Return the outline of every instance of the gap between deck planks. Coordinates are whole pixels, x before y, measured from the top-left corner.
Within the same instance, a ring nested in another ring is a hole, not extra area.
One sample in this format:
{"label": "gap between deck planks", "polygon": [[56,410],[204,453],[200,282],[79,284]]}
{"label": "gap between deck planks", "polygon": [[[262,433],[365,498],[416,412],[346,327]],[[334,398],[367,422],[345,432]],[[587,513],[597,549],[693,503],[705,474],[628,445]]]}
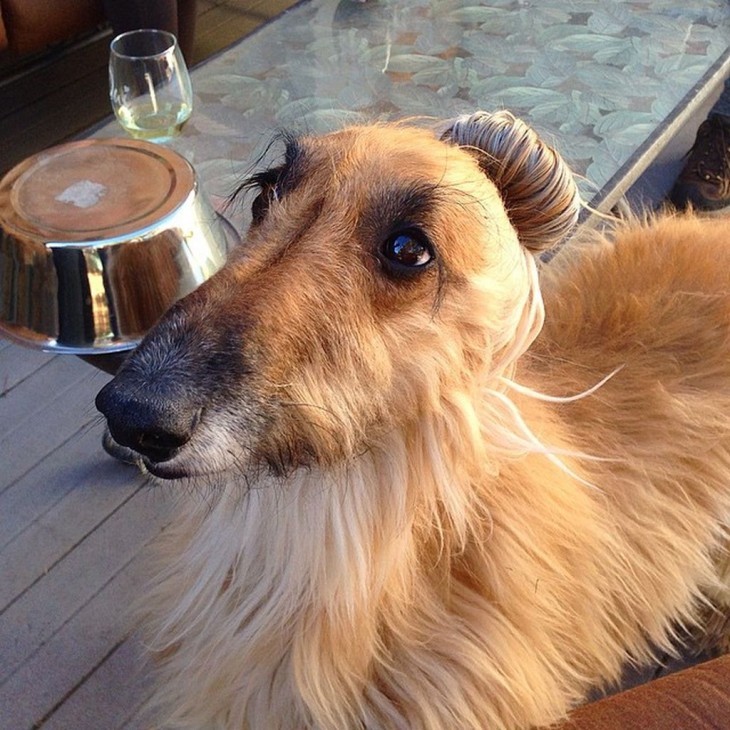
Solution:
{"label": "gap between deck planks", "polygon": [[65,730],[83,728],[110,730],[130,729],[148,730],[149,724],[143,705],[149,698],[152,691],[149,674],[145,669],[144,649],[138,637],[133,635],[115,647],[87,680],[73,690],[56,710],[42,725],[43,730]]}
{"label": "gap between deck planks", "polygon": [[[36,350],[23,348],[12,343],[4,341],[6,345],[0,353],[0,409],[3,405],[3,400],[11,390],[37,370],[52,361],[55,356]],[[5,420],[0,417],[0,421]]]}

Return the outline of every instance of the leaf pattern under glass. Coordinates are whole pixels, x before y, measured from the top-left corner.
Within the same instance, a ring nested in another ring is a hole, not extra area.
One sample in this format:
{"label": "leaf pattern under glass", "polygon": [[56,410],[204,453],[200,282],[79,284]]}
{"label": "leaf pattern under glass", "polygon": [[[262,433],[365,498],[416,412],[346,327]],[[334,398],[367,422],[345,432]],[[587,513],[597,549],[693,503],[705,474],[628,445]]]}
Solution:
{"label": "leaf pattern under glass", "polygon": [[[613,0],[491,0],[488,4],[470,0],[382,0],[360,3],[353,0],[310,0],[299,5],[192,72],[196,109],[174,147],[194,161],[206,183],[217,189],[215,175],[229,181],[237,165],[245,171],[271,138],[271,130],[285,126],[309,133],[368,119],[388,119],[415,115],[447,117],[481,108],[489,110],[506,107],[532,124],[559,148],[580,177],[586,196],[600,189],[621,169],[660,123],[684,103],[683,99],[711,68],[729,58],[730,4],[725,0]],[[101,134],[114,134],[118,129],[109,125]]]}

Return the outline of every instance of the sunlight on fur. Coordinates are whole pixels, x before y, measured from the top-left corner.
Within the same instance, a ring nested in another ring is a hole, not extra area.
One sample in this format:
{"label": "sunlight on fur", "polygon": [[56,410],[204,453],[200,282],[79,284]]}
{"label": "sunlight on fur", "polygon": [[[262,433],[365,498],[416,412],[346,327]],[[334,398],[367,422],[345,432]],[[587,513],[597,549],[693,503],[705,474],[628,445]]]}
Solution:
{"label": "sunlight on fur", "polygon": [[150,587],[140,606],[147,642],[159,665],[152,710],[160,727],[195,730],[524,730],[556,723],[594,689],[616,682],[627,664],[641,665],[704,629],[708,614],[727,612],[727,520],[730,503],[730,232],[727,220],[670,215],[578,235],[546,266],[535,255],[558,244],[575,225],[580,201],[572,176],[560,157],[512,114],[479,112],[427,129],[406,123],[352,127],[321,137],[286,138],[283,162],[253,177],[252,227],[223,270],[170,310],[96,399],[116,442],[139,453],[151,475],[183,481],[175,519],[158,540]]}

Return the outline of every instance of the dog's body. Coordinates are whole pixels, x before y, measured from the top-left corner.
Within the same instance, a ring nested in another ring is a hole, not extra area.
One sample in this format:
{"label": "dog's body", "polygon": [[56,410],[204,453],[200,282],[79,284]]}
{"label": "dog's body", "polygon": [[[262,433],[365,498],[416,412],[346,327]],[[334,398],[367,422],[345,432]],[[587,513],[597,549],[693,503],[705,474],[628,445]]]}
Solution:
{"label": "dog's body", "polygon": [[[149,470],[168,478],[215,473],[212,491],[185,496],[178,519],[160,541],[161,573],[146,603],[153,643],[163,656],[158,701],[166,708],[168,727],[227,730],[525,728],[553,723],[593,687],[617,679],[627,660],[645,661],[654,647],[671,647],[679,627],[696,625],[708,600],[724,605],[723,549],[730,504],[730,228],[725,221],[672,217],[619,232],[615,240],[572,245],[543,270],[544,328],[534,258],[518,241],[549,241],[551,220],[572,215],[566,202],[551,212],[510,199],[517,188],[494,177],[511,217],[484,171],[490,165],[453,134],[440,141],[424,130],[376,125],[289,144],[285,166],[263,179],[248,243],[223,270],[165,317],[98,400],[116,440],[145,454]],[[542,216],[547,229],[529,228]]]}

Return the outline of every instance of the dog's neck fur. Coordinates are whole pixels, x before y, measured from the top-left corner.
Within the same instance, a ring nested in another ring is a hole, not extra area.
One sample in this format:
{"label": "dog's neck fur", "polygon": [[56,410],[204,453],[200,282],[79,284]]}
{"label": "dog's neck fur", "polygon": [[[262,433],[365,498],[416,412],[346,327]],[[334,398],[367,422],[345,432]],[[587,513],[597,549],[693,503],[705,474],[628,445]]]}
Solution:
{"label": "dog's neck fur", "polygon": [[[478,448],[480,429],[493,421],[477,422],[466,398],[455,397],[438,419],[422,423],[417,431],[391,436],[387,452],[370,451],[338,472],[302,470],[284,482],[265,477],[251,487],[229,484],[211,508],[201,500],[196,514],[166,539],[171,553],[150,601],[168,607],[166,622],[156,625],[158,649],[173,653],[167,662],[189,680],[187,695],[169,699],[181,727],[209,727],[195,712],[203,706],[211,718],[211,696],[219,699],[229,727],[285,729],[354,727],[448,728],[452,712],[475,727],[501,727],[499,718],[513,717],[516,725],[531,725],[554,717],[564,703],[566,689],[558,678],[584,673],[586,685],[596,678],[593,658],[568,655],[555,631],[544,631],[546,624],[588,633],[597,629],[563,615],[571,600],[555,575],[596,568],[594,559],[575,567],[572,551],[566,549],[564,565],[541,566],[531,555],[536,544],[566,545],[591,539],[595,550],[612,549],[596,536],[565,534],[554,517],[566,509],[590,514],[593,505],[580,484],[566,490],[569,475],[540,456],[504,463]],[[534,518],[529,525],[513,523],[511,515],[490,512],[494,490],[508,490]],[[512,696],[513,689],[547,677],[553,685],[535,693],[543,704]],[[525,643],[523,656],[500,657],[500,636]],[[474,635],[473,610],[490,612],[489,636]],[[604,675],[618,675],[624,627],[611,666],[601,668]],[[538,495],[524,491],[538,473],[544,487]],[[605,624],[597,589],[595,621]],[[534,403],[540,418],[551,419],[546,405]],[[495,690],[487,703],[478,698],[490,684]],[[484,457],[490,458],[492,476],[485,481]],[[494,717],[469,717],[469,712],[495,712]],[[453,437],[472,431],[472,443]],[[507,573],[496,572],[497,565],[512,565]],[[538,614],[544,626],[530,625]]]}

